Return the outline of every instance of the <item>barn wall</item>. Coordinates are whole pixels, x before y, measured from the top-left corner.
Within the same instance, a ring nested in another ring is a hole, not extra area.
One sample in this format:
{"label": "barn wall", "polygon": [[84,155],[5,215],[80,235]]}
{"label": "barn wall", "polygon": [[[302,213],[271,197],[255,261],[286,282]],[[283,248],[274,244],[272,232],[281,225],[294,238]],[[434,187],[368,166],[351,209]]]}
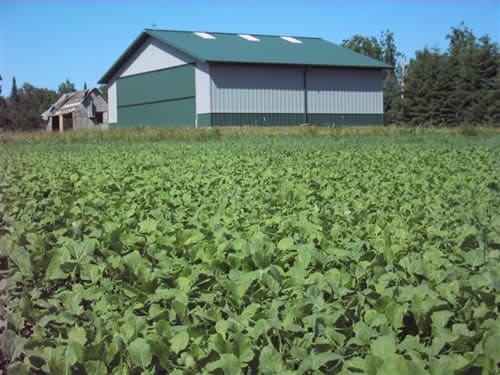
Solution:
{"label": "barn wall", "polygon": [[73,115],[73,128],[76,129],[83,129],[90,128],[94,126],[91,120],[90,118],[89,120],[88,112],[87,108],[83,105],[80,105],[74,110]]}
{"label": "barn wall", "polygon": [[[159,72],[163,70],[183,66],[194,61],[191,57],[155,39],[149,37],[137,50],[125,64],[121,67],[110,81],[108,85],[108,119],[110,124],[117,124],[119,121],[118,109],[119,95],[117,88],[117,80],[121,78],[131,77],[152,72]],[[136,118],[134,117],[126,116],[131,120]],[[123,112],[129,113],[131,110]]]}
{"label": "barn wall", "polygon": [[195,70],[195,80],[196,102],[196,112],[197,116],[196,125],[199,126],[207,126],[203,119],[207,116],[202,116],[210,112],[210,69],[209,64],[205,63],[196,63]]}
{"label": "barn wall", "polygon": [[[367,69],[321,68],[262,65],[210,64],[210,103],[211,113],[200,117],[205,125],[227,126],[236,125],[294,125],[306,123],[318,125],[370,125],[383,123],[383,74],[381,70]],[[307,97],[307,116],[305,102]]]}
{"label": "barn wall", "polygon": [[114,124],[117,123],[118,119],[117,114],[117,102],[116,81],[113,82],[113,83],[108,86],[108,120],[110,124]]}
{"label": "barn wall", "polygon": [[312,68],[307,71],[308,111],[312,114],[383,114],[383,72],[380,70],[358,69],[324,69]]}
{"label": "barn wall", "polygon": [[117,122],[118,126],[135,126],[139,125],[160,127],[165,126],[194,126],[196,117],[195,96],[195,74],[193,65],[185,65],[162,70],[119,78],[116,83]]}
{"label": "barn wall", "polygon": [[95,107],[97,112],[107,112],[108,110],[108,105],[105,99],[99,94],[95,91],[93,91],[87,100],[91,100],[93,103]]}
{"label": "barn wall", "polygon": [[304,113],[303,75],[303,69],[297,67],[275,66],[241,65],[213,64],[210,69],[211,77],[211,113]]}

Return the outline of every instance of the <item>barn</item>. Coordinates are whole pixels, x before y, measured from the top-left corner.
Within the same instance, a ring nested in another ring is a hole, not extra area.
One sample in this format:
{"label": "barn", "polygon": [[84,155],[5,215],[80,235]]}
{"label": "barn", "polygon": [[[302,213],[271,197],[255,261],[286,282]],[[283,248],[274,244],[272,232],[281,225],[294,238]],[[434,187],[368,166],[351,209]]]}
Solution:
{"label": "barn", "polygon": [[103,127],[108,121],[107,115],[108,105],[103,95],[99,90],[94,88],[62,94],[60,98],[41,114],[42,119],[47,122],[46,129],[49,131],[62,131],[70,129],[83,129],[99,127]]}
{"label": "barn", "polygon": [[383,86],[384,70],[391,69],[389,65],[319,38],[286,36],[145,29],[101,78],[99,82],[108,86],[109,120],[111,126],[121,127],[142,125],[156,127],[193,126],[198,127],[254,125],[264,126],[309,124],[322,125],[375,125],[383,123]]}

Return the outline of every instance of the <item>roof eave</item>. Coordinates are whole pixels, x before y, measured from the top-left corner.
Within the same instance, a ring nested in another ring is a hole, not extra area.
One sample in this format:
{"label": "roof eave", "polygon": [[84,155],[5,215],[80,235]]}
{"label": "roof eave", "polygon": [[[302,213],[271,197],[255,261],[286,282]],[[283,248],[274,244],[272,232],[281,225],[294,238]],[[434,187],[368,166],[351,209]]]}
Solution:
{"label": "roof eave", "polygon": [[151,37],[157,40],[162,43],[167,45],[175,49],[176,50],[181,52],[197,61],[202,62],[208,62],[208,60],[196,54],[194,54],[190,51],[175,43],[168,41],[163,40],[157,37],[153,34],[153,33],[158,30],[152,29],[145,29],[145,33],[146,33]]}
{"label": "roof eave", "polygon": [[239,61],[216,59],[207,59],[206,62],[209,63],[234,64],[240,64],[267,65],[284,65],[305,66],[331,68],[345,68],[368,69],[378,69],[382,70],[387,69],[395,69],[391,65],[381,62],[381,65],[364,65],[342,64],[335,64],[313,63],[304,63],[282,62],[268,62],[246,61]]}

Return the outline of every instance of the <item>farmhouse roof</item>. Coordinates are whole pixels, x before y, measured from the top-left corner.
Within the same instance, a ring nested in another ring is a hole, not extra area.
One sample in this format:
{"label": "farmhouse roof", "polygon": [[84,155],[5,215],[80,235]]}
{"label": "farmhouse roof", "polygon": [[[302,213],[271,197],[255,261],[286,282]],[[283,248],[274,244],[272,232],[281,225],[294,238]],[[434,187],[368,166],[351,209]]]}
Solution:
{"label": "farmhouse roof", "polygon": [[274,35],[203,32],[145,29],[100,79],[98,83],[105,83],[109,82],[125,61],[129,59],[132,55],[149,36],[190,56],[196,60],[206,62],[273,64],[336,67],[344,67],[390,69],[390,65],[319,38],[314,37],[282,36]]}
{"label": "farmhouse roof", "polygon": [[62,96],[45,111],[40,116],[46,121],[50,115],[54,115],[72,112],[78,105],[82,104],[89,95],[94,91],[100,92],[96,88],[90,89],[68,93],[63,94]]}

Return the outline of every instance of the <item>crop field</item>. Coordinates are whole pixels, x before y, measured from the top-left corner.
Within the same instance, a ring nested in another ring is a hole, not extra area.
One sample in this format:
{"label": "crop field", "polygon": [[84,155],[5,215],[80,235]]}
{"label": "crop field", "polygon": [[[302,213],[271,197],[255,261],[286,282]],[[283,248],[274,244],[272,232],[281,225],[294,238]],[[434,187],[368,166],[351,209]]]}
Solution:
{"label": "crop field", "polygon": [[204,137],[195,140],[149,141],[92,140],[71,142],[7,143],[0,147],[0,251],[3,255],[0,286],[7,321],[0,327],[4,366],[10,374],[279,374],[496,374],[500,360],[500,135],[425,134],[394,136],[336,135],[332,133],[292,136]]}

